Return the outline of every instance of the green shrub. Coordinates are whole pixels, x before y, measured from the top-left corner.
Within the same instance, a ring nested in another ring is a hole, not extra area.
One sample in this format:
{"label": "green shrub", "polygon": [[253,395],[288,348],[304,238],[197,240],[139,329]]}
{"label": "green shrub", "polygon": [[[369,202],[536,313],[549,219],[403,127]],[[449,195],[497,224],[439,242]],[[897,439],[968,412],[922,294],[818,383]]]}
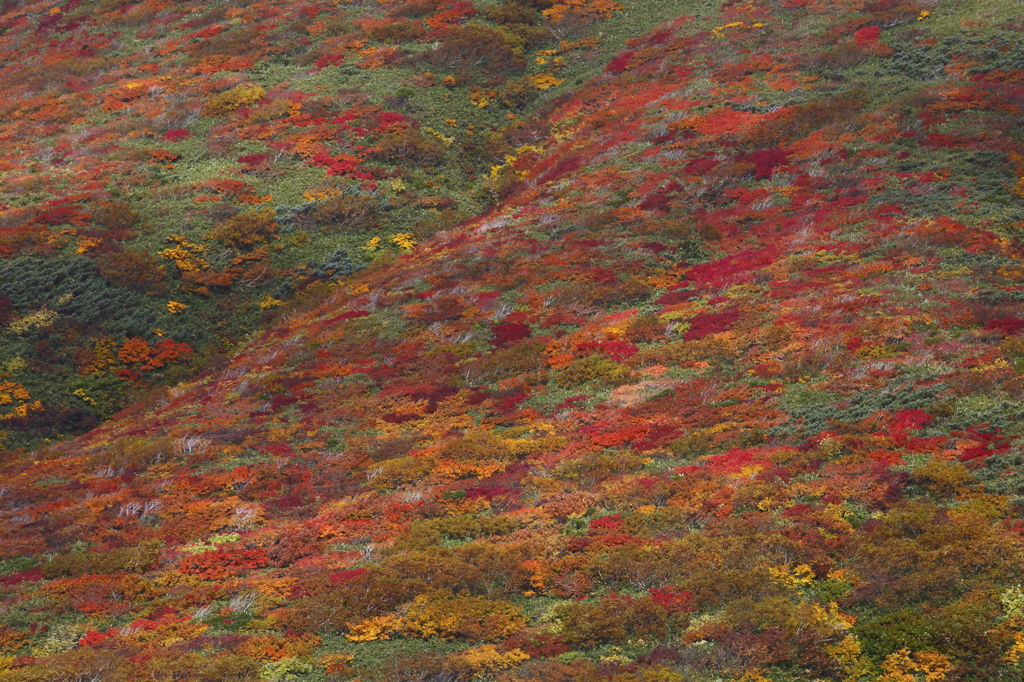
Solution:
{"label": "green shrub", "polygon": [[0,261],[0,296],[7,296],[18,311],[31,311],[50,306],[63,316],[70,317],[85,325],[95,325],[114,335],[127,336],[147,336],[158,323],[151,302],[140,292],[111,284],[105,280],[97,264],[84,256],[67,256],[58,260],[35,257],[17,257]]}

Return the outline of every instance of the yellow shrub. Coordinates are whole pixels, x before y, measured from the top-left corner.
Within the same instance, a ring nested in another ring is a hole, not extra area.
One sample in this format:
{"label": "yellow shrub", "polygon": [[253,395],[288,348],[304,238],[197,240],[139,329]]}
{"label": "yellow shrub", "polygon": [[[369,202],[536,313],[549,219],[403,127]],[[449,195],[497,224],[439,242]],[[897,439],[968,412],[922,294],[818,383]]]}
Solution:
{"label": "yellow shrub", "polygon": [[216,115],[225,114],[240,108],[250,106],[265,97],[266,93],[261,86],[251,83],[244,83],[225,91],[210,96],[205,102],[205,112],[210,115]]}
{"label": "yellow shrub", "polygon": [[889,655],[882,664],[883,675],[878,678],[879,682],[917,682],[922,679],[926,682],[939,682],[944,679],[953,666],[948,657],[941,654],[917,652],[912,653],[906,648]]}
{"label": "yellow shrub", "polygon": [[436,590],[416,597],[405,616],[405,630],[414,636],[426,638],[435,637],[445,639],[457,636],[473,640],[497,640],[508,636],[520,630],[525,625],[525,619],[520,611],[508,603],[463,594],[455,595],[447,590]]}
{"label": "yellow shrub", "polygon": [[813,582],[814,578],[813,570],[805,564],[801,564],[791,569],[787,566],[769,567],[769,572],[773,581],[785,587],[792,589],[796,589],[803,585]]}
{"label": "yellow shrub", "polygon": [[533,76],[532,79],[534,87],[541,90],[545,90],[560,84],[565,80],[549,74],[539,74]]}
{"label": "yellow shrub", "polygon": [[43,410],[43,404],[38,400],[33,401],[28,391],[21,384],[8,380],[0,380],[0,420],[6,420],[25,417],[31,412]]}
{"label": "yellow shrub", "polygon": [[183,272],[191,272],[201,270],[209,267],[209,262],[201,255],[207,250],[205,246],[188,242],[182,235],[173,234],[167,237],[167,241],[175,245],[157,252],[162,257],[171,261]]}
{"label": "yellow shrub", "polygon": [[517,648],[502,653],[494,644],[484,644],[464,650],[453,656],[455,667],[479,677],[487,676],[501,670],[511,668],[529,659],[529,655]]}
{"label": "yellow shrub", "polygon": [[403,250],[411,250],[416,246],[417,242],[411,233],[398,233],[391,236],[390,241]]}
{"label": "yellow shrub", "polygon": [[10,323],[9,328],[17,334],[21,334],[30,329],[37,328],[44,328],[48,327],[54,323],[58,317],[58,313],[52,310],[43,307],[42,309],[28,314]]}
{"label": "yellow shrub", "polygon": [[384,615],[369,618],[348,627],[349,631],[346,638],[354,642],[365,642],[383,639],[390,639],[390,635],[403,628],[403,622],[400,617],[392,615]]}

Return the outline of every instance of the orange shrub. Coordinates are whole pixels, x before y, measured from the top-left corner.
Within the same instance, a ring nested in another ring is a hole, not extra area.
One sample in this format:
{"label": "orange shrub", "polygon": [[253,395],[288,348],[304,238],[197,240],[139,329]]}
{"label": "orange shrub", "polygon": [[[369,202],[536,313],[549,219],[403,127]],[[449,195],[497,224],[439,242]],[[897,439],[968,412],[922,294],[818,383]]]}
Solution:
{"label": "orange shrub", "polygon": [[406,631],[417,637],[438,637],[444,639],[459,637],[481,641],[499,640],[521,630],[525,625],[525,619],[521,611],[507,602],[486,599],[465,594],[454,595],[451,591],[442,589],[421,594],[414,599],[404,617]]}

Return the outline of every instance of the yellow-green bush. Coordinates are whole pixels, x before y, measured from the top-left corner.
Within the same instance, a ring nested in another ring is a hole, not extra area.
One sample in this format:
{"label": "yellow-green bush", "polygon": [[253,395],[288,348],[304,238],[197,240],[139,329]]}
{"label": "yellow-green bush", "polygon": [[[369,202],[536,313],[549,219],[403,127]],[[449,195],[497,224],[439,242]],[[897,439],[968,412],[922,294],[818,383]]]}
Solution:
{"label": "yellow-green bush", "polygon": [[220,115],[229,113],[243,107],[251,106],[265,97],[266,92],[261,86],[251,83],[244,83],[225,91],[207,97],[204,108],[207,115]]}

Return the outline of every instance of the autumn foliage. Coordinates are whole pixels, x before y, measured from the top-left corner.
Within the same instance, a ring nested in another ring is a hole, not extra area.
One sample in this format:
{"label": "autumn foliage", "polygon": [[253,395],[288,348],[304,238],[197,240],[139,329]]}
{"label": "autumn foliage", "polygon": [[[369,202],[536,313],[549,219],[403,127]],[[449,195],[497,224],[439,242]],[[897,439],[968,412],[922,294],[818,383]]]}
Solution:
{"label": "autumn foliage", "polygon": [[[31,33],[53,61],[33,76],[36,98],[2,99],[7,126],[72,126],[82,102],[45,96],[56,75],[102,111],[129,113],[172,89],[153,139],[182,157],[131,156],[118,172],[153,172],[151,212],[82,200],[36,199],[45,183],[17,164],[0,177],[28,198],[5,200],[2,272],[26,285],[0,289],[0,320],[18,352],[0,359],[0,431],[86,434],[0,457],[0,680],[528,680],[678,682],[1017,680],[1024,676],[1024,459],[1020,426],[1024,396],[1024,248],[1020,239],[1022,23],[988,4],[792,0],[706,3],[629,36],[591,70],[555,64],[590,54],[660,3],[557,2],[413,3],[214,3],[190,14],[160,2],[96,4],[108,27],[156,41],[133,75],[111,74],[102,34],[75,5],[4,9],[1,42]],[[499,108],[506,75],[540,76],[550,68],[553,85],[542,117]],[[174,372],[182,381],[95,423],[104,391],[152,388]],[[239,301],[261,330],[236,344],[230,315],[206,327],[191,316]],[[367,68],[402,83],[369,97],[356,88],[315,94]],[[37,372],[73,362],[75,383],[65,405]],[[189,209],[162,223],[156,205],[180,190]],[[297,177],[286,198],[263,201],[266,178]],[[501,124],[467,130],[462,115],[498,111]],[[55,177],[75,148],[54,146],[46,175]],[[182,80],[162,79],[164,63],[190,65]],[[432,233],[420,221],[444,220],[444,210],[463,216]],[[426,108],[465,97],[458,115]],[[134,313],[103,327],[113,304]],[[451,191],[466,175],[471,166],[475,192]],[[103,235],[148,229],[138,242]],[[95,41],[72,49],[53,34]],[[288,71],[288,85],[255,79]]]}

